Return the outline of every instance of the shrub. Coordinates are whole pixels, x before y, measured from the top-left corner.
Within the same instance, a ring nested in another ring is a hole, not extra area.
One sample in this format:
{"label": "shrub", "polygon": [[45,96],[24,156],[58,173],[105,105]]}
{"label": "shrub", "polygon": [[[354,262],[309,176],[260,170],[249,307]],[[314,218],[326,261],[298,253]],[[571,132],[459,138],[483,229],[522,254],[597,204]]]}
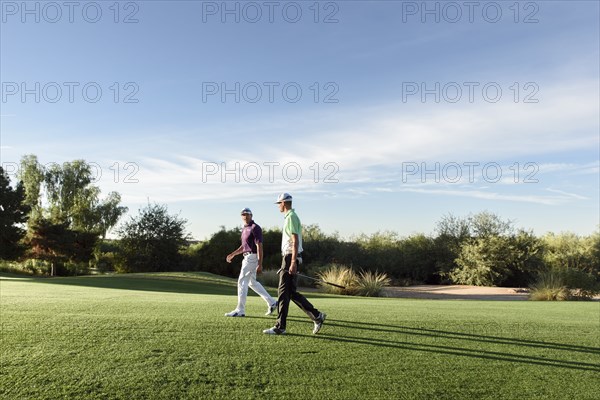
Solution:
{"label": "shrub", "polygon": [[169,215],[166,206],[157,204],[149,205],[140,210],[138,216],[132,218],[119,229],[121,254],[115,268],[119,272],[148,272],[171,271],[179,268],[181,259],[180,248],[186,244],[187,235],[185,231],[186,220],[174,215]]}
{"label": "shrub", "polygon": [[263,270],[262,273],[258,274],[257,276],[257,280],[262,284],[265,286],[276,287],[274,288],[278,287],[279,283],[279,275],[277,274],[277,270],[276,270],[270,269],[272,270]]}
{"label": "shrub", "polygon": [[[49,275],[51,270],[51,266],[50,262],[42,260],[36,259],[27,259],[21,262],[17,261],[12,261],[0,260],[0,272],[4,272],[17,274],[28,275]],[[58,268],[65,269],[62,263],[55,266]],[[63,275],[67,275],[64,272]]]}
{"label": "shrub", "polygon": [[459,284],[481,286],[494,286],[499,284],[508,273],[506,252],[506,238],[495,236],[487,238],[478,238],[464,243],[461,247],[460,254],[456,261],[458,267],[451,271],[449,275],[453,283]]}
{"label": "shrub", "polygon": [[76,262],[68,261],[58,265],[57,271],[59,275],[66,276],[88,275],[90,272],[89,264],[84,262]]}
{"label": "shrub", "polygon": [[35,275],[36,272],[30,269],[25,269],[25,262],[9,261],[4,260],[0,260],[0,272],[16,274],[25,275]]}
{"label": "shrub", "polygon": [[555,270],[562,270],[573,269],[582,270],[586,272],[597,272],[598,266],[594,259],[593,235],[587,238],[579,236],[570,232],[563,232],[559,234],[549,233],[542,238],[545,248],[544,261],[547,266]]}
{"label": "shrub", "polygon": [[345,287],[345,289],[322,283],[317,283],[317,287],[328,293],[337,294],[354,294],[356,290],[357,275],[350,267],[333,263],[330,267],[318,273],[318,278],[324,281],[336,284]]}
{"label": "shrub", "polygon": [[552,301],[561,300],[567,300],[569,297],[569,291],[565,283],[563,276],[555,271],[548,271],[540,274],[537,281],[532,285],[530,287],[530,300]]}
{"label": "shrub", "polygon": [[579,270],[568,269],[570,270],[562,271],[561,275],[565,284],[570,291],[570,299],[575,300],[591,300],[596,295],[600,293],[600,285],[592,274]]}
{"label": "shrub", "polygon": [[35,275],[46,275],[50,274],[51,268],[51,263],[47,261],[35,259],[28,259],[21,263],[23,269],[29,273]]}
{"label": "shrub", "polygon": [[372,297],[377,297],[381,296],[383,288],[390,285],[391,281],[386,273],[381,273],[369,271],[361,271],[357,278],[355,286],[356,286],[356,294],[361,296]]}

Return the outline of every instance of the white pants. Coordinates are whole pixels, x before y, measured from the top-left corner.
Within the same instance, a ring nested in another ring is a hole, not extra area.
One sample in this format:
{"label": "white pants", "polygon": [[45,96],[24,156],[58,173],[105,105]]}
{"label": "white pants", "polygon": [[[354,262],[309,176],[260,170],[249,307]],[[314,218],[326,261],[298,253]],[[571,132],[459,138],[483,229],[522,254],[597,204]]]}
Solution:
{"label": "white pants", "polygon": [[269,307],[277,301],[273,298],[272,298],[262,285],[256,279],[256,269],[258,265],[258,258],[256,254],[250,254],[244,257],[238,281],[238,304],[236,310],[241,313],[245,313],[245,307],[247,296],[248,288],[250,288],[266,301]]}

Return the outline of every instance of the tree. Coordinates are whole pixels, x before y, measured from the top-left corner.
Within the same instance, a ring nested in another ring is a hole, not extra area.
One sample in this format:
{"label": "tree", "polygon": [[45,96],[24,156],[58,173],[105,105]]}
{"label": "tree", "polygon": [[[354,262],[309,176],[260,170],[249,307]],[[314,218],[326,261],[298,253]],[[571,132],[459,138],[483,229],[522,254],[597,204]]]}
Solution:
{"label": "tree", "polygon": [[205,271],[233,277],[239,275],[239,264],[235,263],[227,263],[224,256],[240,246],[240,238],[241,232],[240,228],[235,228],[227,230],[225,226],[221,226],[219,231],[215,233],[207,240],[199,251],[199,260],[198,269]]}
{"label": "tree", "polygon": [[507,257],[508,243],[504,237],[496,236],[491,236],[483,238],[477,238],[462,245],[459,256],[456,261],[458,267],[453,270],[449,275],[454,283],[461,284],[481,286],[495,286],[499,285],[508,273],[508,263],[510,262]]}
{"label": "tree", "polygon": [[24,203],[29,207],[30,211],[29,220],[33,221],[42,216],[41,196],[42,186],[44,179],[44,169],[35,155],[27,155],[22,157],[18,174],[18,178],[23,184],[25,192],[25,198]]}
{"label": "tree", "polygon": [[112,227],[116,225],[121,216],[129,209],[119,205],[121,202],[121,197],[119,193],[115,192],[110,192],[105,200],[100,203],[97,208],[98,218],[97,226],[102,235],[102,239],[105,239],[107,233]]}
{"label": "tree", "polygon": [[21,227],[27,220],[29,208],[25,203],[25,190],[21,181],[14,190],[10,185],[10,180],[8,175],[1,166],[0,168],[0,259],[16,259],[22,254],[23,249],[19,242],[25,236],[25,230]]}
{"label": "tree", "polygon": [[509,220],[505,221],[495,214],[487,211],[484,211],[469,217],[469,228],[472,236],[479,237],[504,236],[512,234],[514,230],[512,221]]}
{"label": "tree", "polygon": [[119,217],[127,211],[126,207],[119,206],[121,199],[120,194],[111,191],[104,200],[100,201],[100,189],[93,185],[93,175],[91,166],[83,160],[78,160],[57,164],[51,164],[48,168],[44,168],[38,161],[36,155],[27,155],[22,158],[19,178],[23,181],[26,195],[25,202],[31,209],[30,220],[35,221],[41,218],[47,218],[51,223],[58,224],[67,223],[68,228],[82,232],[94,232],[99,236],[105,237],[108,230],[117,224]]}
{"label": "tree", "polygon": [[499,286],[506,285],[527,286],[540,270],[542,265],[541,258],[541,245],[531,232],[520,231],[516,234],[506,235],[499,235],[495,234],[474,238],[463,243],[459,256],[456,260],[457,268],[451,271],[450,276],[454,283],[482,286]]}
{"label": "tree", "polygon": [[570,232],[564,232],[559,234],[549,233],[545,235],[542,239],[544,243],[544,259],[546,264],[550,269],[559,270],[580,270],[591,273],[598,273],[598,268],[597,261],[594,256],[595,249],[594,242],[599,242],[593,238],[597,237],[597,233],[586,238],[582,237]]}
{"label": "tree", "polygon": [[512,246],[514,254],[512,258],[513,262],[510,268],[510,274],[502,284],[508,286],[525,287],[530,285],[544,268],[543,257],[543,245],[542,241],[534,235],[531,231],[519,230],[516,235],[511,237]]}
{"label": "tree", "polygon": [[455,239],[460,242],[462,240],[470,236],[471,232],[469,221],[468,219],[457,217],[450,213],[451,214],[444,215],[441,219],[436,225],[436,230],[439,236],[443,236]]}
{"label": "tree", "polygon": [[121,239],[122,258],[118,266],[119,272],[144,272],[171,271],[177,269],[180,265],[181,259],[180,248],[185,245],[188,237],[185,231],[186,220],[169,214],[166,206],[157,204],[149,205],[140,210],[137,216],[132,218],[117,231]]}
{"label": "tree", "polygon": [[448,275],[450,271],[457,267],[455,261],[458,257],[460,253],[462,243],[471,237],[471,228],[468,218],[457,217],[452,214],[447,214],[442,217],[440,221],[436,224],[436,229],[438,236],[434,239],[435,259],[435,265],[436,273],[440,281],[444,281],[448,279]]}
{"label": "tree", "polygon": [[39,163],[35,155],[22,156],[19,177],[23,183],[24,193],[24,202],[29,208],[28,231],[24,241],[29,248],[26,256],[48,261],[53,265],[52,274],[57,271],[62,274],[66,262],[81,263],[90,261],[99,237],[105,238],[108,230],[115,225],[122,214],[128,209],[119,205],[121,200],[120,195],[112,191],[104,200],[100,201],[100,189],[93,185],[92,167],[83,160],[77,160],[60,165],[53,163],[46,168]]}
{"label": "tree", "polygon": [[399,243],[401,247],[403,266],[403,275],[415,282],[424,283],[436,282],[437,278],[435,275],[436,267],[435,253],[434,251],[435,243],[433,239],[422,234],[415,234],[404,239]]}
{"label": "tree", "polygon": [[62,266],[67,262],[80,263],[86,262],[90,260],[98,237],[93,233],[74,230],[69,229],[67,222],[58,223],[54,223],[47,219],[41,218],[33,222],[25,240],[28,247],[27,255],[31,258],[49,262],[51,266],[50,276],[57,275],[57,269]]}

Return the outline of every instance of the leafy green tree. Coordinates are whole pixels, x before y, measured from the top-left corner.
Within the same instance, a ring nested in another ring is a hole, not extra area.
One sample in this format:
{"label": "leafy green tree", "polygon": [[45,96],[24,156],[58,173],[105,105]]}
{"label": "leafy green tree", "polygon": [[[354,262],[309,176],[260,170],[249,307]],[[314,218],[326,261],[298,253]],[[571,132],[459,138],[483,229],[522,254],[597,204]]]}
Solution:
{"label": "leafy green tree", "polygon": [[403,269],[399,275],[397,272],[396,276],[409,278],[412,282],[425,283],[433,283],[437,281],[436,272],[435,243],[433,239],[423,234],[416,234],[401,240],[399,244],[401,249]]}
{"label": "leafy green tree", "polygon": [[455,239],[459,242],[471,236],[471,230],[469,220],[463,218],[457,217],[450,213],[445,215],[437,222],[436,227],[436,231],[439,236],[443,236]]}
{"label": "leafy green tree", "polygon": [[166,206],[157,204],[151,205],[149,205],[140,210],[137,216],[132,218],[116,231],[120,237],[121,254],[122,258],[118,267],[119,272],[146,272],[169,271],[178,269],[181,263],[181,257],[180,250],[186,243],[188,236],[185,230],[186,220],[169,214]]}
{"label": "leafy green tree", "polygon": [[442,217],[437,223],[435,228],[437,235],[434,240],[435,266],[438,283],[446,281],[450,271],[457,267],[456,260],[460,253],[462,243],[471,237],[471,230],[468,218],[461,218],[448,213]]}
{"label": "leafy green tree", "polygon": [[592,268],[591,269],[591,273],[595,275],[597,280],[600,281],[600,229],[588,237],[587,240],[589,243],[591,264]]}
{"label": "leafy green tree", "polygon": [[89,214],[94,205],[93,203],[97,198],[99,193],[99,189],[92,185],[92,172],[90,166],[82,160],[76,160],[72,162],[65,162],[63,165],[53,164],[47,169],[45,176],[45,187],[47,196],[49,203],[50,219],[57,223],[66,222],[75,227],[79,228],[85,225],[85,220],[90,218],[87,214]]}
{"label": "leafy green tree", "polygon": [[502,283],[503,285],[513,287],[526,287],[535,281],[540,272],[544,270],[543,253],[543,245],[542,240],[536,237],[531,231],[519,230],[516,234],[510,237],[512,251],[510,269],[510,273]]}
{"label": "leafy green tree", "polygon": [[118,193],[112,192],[101,202],[99,198],[101,189],[93,185],[93,174],[91,166],[83,160],[77,160],[60,165],[54,163],[45,168],[39,163],[35,155],[22,156],[19,178],[23,181],[26,195],[25,202],[31,209],[30,220],[35,221],[41,218],[45,218],[55,224],[66,223],[69,229],[84,232],[93,232],[105,239],[108,230],[115,226],[121,216],[128,210],[120,205],[121,198]]}
{"label": "leafy green tree", "polygon": [[37,157],[34,155],[27,155],[22,157],[19,170],[18,178],[23,184],[25,191],[25,198],[24,203],[29,207],[30,211],[29,220],[32,222],[42,217],[42,186],[44,181],[45,175],[43,166],[38,161]]}
{"label": "leafy green tree", "polygon": [[21,181],[14,190],[10,185],[10,178],[4,169],[0,166],[0,259],[17,259],[23,252],[23,248],[20,244],[20,240],[24,237],[25,231],[22,226],[27,220],[29,208],[25,203],[25,190]]}
{"label": "leafy green tree", "polygon": [[[340,243],[338,234],[328,235],[321,230],[318,224],[311,224],[303,226],[303,249],[304,247],[303,258],[305,263],[323,264],[327,264],[335,261],[335,253]],[[274,249],[276,252],[280,244],[281,233],[278,229],[274,239],[278,247]]]}
{"label": "leafy green tree", "polygon": [[209,272],[232,277],[239,275],[239,265],[237,262],[227,263],[226,258],[227,254],[239,247],[240,243],[241,232],[240,228],[235,228],[227,230],[222,225],[219,231],[213,234],[204,244],[199,250],[199,261],[200,259],[199,269],[203,271]]}
{"label": "leafy green tree", "polygon": [[[503,219],[487,210],[462,219],[451,215],[443,218],[438,225],[439,236],[436,240],[438,259],[438,273],[443,277],[449,277],[452,282],[463,284],[497,286],[507,282],[510,277],[515,277],[515,281],[521,281],[524,277],[521,265],[521,258],[528,259],[524,254],[535,253],[535,249],[525,249],[519,246],[524,243],[517,240],[512,221]],[[455,256],[454,260],[449,260],[450,256]]]}
{"label": "leafy green tree", "polygon": [[99,237],[105,238],[108,230],[116,224],[121,215],[128,209],[119,205],[121,199],[119,193],[111,192],[104,200],[100,200],[100,189],[93,185],[93,174],[90,165],[83,160],[78,160],[57,164],[50,164],[47,168],[41,165],[35,155],[22,156],[19,178],[23,183],[25,195],[24,202],[30,210],[26,236],[24,242],[29,248],[26,256],[50,262],[52,266],[52,274],[67,272],[64,267],[68,263],[86,263],[91,261],[94,249]]}
{"label": "leafy green tree", "polygon": [[64,268],[65,263],[69,262],[82,264],[90,260],[98,237],[93,233],[74,230],[69,229],[67,222],[59,223],[54,223],[47,219],[41,218],[33,222],[27,235],[24,242],[28,245],[27,257],[34,259],[43,260],[49,262],[51,266],[50,276],[65,274],[59,273],[59,268]]}
{"label": "leafy green tree", "polygon": [[108,231],[115,226],[122,215],[127,212],[128,208],[120,205],[121,201],[121,197],[119,193],[115,192],[110,192],[104,200],[95,208],[98,216],[97,223],[97,228],[101,233],[103,239],[105,239]]}
{"label": "leafy green tree", "polygon": [[558,234],[550,233],[542,238],[544,253],[543,257],[547,271],[562,278],[565,284],[571,291],[571,296],[582,298],[590,298],[600,292],[600,232],[596,232],[588,237],[583,237],[570,232],[566,232]]}
{"label": "leafy green tree", "polygon": [[514,231],[513,222],[509,220],[504,221],[497,215],[487,211],[483,211],[469,217],[468,222],[470,233],[471,231],[471,236],[482,238],[480,237],[502,236],[511,235]]}
{"label": "leafy green tree", "polygon": [[510,261],[507,256],[507,252],[509,244],[506,238],[498,236],[491,236],[483,238],[478,238],[467,242],[463,244],[456,262],[458,266],[450,274],[453,283],[480,286],[498,286],[505,278],[509,272],[509,266]]}
{"label": "leafy green tree", "polygon": [[548,233],[542,239],[544,243],[544,261],[549,268],[556,270],[579,270],[590,273],[598,273],[598,261],[595,255],[598,244],[597,233],[588,237],[582,237],[570,232],[565,232],[560,234]]}
{"label": "leafy green tree", "polygon": [[461,246],[461,250],[456,262],[458,266],[450,274],[452,281],[459,284],[482,286],[500,286],[504,285],[527,286],[542,268],[541,253],[541,244],[531,232],[521,231],[511,235],[499,235],[493,234],[475,238],[467,241]]}
{"label": "leafy green tree", "polygon": [[399,244],[400,238],[397,232],[387,231],[377,232],[369,236],[365,235],[357,236],[354,240],[360,251],[351,262],[350,265],[368,270],[377,270],[385,272],[393,276],[401,275],[399,272],[402,268],[402,254]]}

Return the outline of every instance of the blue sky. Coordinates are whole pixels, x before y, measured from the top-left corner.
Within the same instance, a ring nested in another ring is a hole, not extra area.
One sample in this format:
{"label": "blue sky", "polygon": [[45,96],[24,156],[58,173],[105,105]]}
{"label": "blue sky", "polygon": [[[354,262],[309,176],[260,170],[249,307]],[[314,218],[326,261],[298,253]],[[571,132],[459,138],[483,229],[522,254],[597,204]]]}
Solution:
{"label": "blue sky", "polygon": [[1,162],[9,170],[26,154],[36,154],[43,163],[84,159],[98,167],[98,184],[104,193],[119,191],[132,215],[149,201],[163,203],[189,221],[188,229],[196,239],[204,239],[223,225],[229,228],[240,224],[239,211],[244,207],[253,208],[256,220],[265,227],[278,226],[282,219],[273,203],[279,192],[291,192],[303,223],[317,223],[327,232],[338,232],[343,236],[391,229],[405,236],[415,232],[432,233],[438,220],[447,213],[463,216],[486,209],[537,233],[569,231],[587,235],[599,227],[600,82],[599,3],[595,1],[474,2],[471,10],[462,2],[342,1],[253,2],[153,1],[119,2],[75,2],[71,10],[61,3],[31,2],[2,2],[1,47]]}

